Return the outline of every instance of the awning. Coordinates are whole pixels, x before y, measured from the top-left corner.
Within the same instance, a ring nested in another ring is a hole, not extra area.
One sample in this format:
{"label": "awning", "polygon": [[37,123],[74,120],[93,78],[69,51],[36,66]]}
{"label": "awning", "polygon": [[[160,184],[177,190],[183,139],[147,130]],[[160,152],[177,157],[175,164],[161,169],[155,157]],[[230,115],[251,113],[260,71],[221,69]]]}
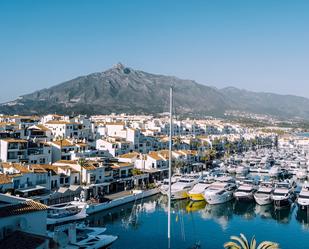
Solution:
{"label": "awning", "polygon": [[102,186],[109,186],[110,184],[111,183],[103,182],[105,183],[101,183],[93,184],[89,185],[89,187],[93,187]]}
{"label": "awning", "polygon": [[34,186],[36,187],[24,188],[26,189],[21,189],[15,190],[19,192],[25,193],[38,190],[46,189],[47,188],[39,185]]}

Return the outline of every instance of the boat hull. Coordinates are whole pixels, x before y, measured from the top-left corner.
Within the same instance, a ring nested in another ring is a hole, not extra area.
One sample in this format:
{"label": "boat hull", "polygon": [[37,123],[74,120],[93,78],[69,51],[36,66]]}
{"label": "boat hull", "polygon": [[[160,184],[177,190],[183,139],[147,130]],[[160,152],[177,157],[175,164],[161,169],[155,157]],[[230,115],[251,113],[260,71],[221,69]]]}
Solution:
{"label": "boat hull", "polygon": [[273,200],[274,206],[278,208],[281,208],[288,207],[292,204],[292,200],[289,198],[284,198],[286,199]]}
{"label": "boat hull", "polygon": [[228,192],[224,194],[219,196],[217,195],[210,195],[204,194],[205,201],[210,204],[213,205],[220,204],[230,201],[234,198],[232,192]]}
{"label": "boat hull", "polygon": [[270,196],[260,197],[254,196],[254,198],[257,204],[260,205],[268,205],[272,203],[272,200]]}
{"label": "boat hull", "polygon": [[189,196],[186,190],[178,190],[180,191],[175,191],[171,193],[171,198],[172,200],[176,200],[185,199],[189,197]]}
{"label": "boat hull", "polygon": [[205,201],[205,199],[202,193],[189,193],[188,195],[190,199],[190,200],[195,201]]}

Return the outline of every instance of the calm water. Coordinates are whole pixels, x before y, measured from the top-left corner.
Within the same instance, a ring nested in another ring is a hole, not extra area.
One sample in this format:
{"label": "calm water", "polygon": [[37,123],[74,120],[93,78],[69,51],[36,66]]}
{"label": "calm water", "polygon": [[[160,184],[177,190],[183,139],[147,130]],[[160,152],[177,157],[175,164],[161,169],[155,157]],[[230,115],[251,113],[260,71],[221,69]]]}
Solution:
{"label": "calm water", "polygon": [[[212,249],[223,248],[223,242],[228,241],[231,235],[238,235],[243,232],[250,239],[254,234],[258,241],[265,240],[275,241],[279,243],[282,249],[309,249],[309,219],[307,215],[299,212],[296,206],[276,212],[272,206],[259,206],[254,203],[248,204],[242,204],[235,202],[231,202],[220,205],[208,205],[202,202],[190,203],[190,201],[178,201],[173,203],[172,226],[172,249],[185,249],[192,248],[196,243],[200,243],[202,249]],[[90,216],[89,219],[91,225],[107,227],[107,234],[119,235],[119,239],[113,244],[112,249],[159,249],[167,248],[167,199],[162,196],[159,195],[143,200]]]}

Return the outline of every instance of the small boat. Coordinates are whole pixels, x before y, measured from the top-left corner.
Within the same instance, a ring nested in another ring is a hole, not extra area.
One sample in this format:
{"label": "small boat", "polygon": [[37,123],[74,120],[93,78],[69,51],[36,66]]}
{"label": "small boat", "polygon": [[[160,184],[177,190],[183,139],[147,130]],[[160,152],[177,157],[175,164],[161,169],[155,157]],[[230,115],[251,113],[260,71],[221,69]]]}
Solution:
{"label": "small boat", "polygon": [[87,205],[86,204],[81,208],[80,208],[76,205],[74,205],[70,203],[64,203],[66,204],[61,204],[50,206],[48,207],[47,216],[47,225],[61,224],[62,223],[84,219],[88,216],[86,212]]}
{"label": "small boat", "polygon": [[296,201],[300,210],[308,210],[309,206],[309,186],[306,182],[306,184],[304,184]]}
{"label": "small boat", "polygon": [[271,198],[274,188],[271,182],[261,182],[259,187],[257,191],[254,195],[254,198],[257,204],[260,205],[267,205],[272,203],[272,198]]}

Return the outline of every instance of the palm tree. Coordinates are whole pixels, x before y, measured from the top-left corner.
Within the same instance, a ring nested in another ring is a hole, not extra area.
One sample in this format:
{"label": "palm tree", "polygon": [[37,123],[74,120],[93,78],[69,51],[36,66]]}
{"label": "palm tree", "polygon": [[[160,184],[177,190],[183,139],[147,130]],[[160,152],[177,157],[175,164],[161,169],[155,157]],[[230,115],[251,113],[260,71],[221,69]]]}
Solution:
{"label": "palm tree", "polygon": [[257,247],[256,241],[254,235],[252,238],[250,244],[249,243],[246,237],[242,234],[240,234],[240,237],[236,236],[231,236],[230,239],[235,241],[230,241],[225,243],[224,246],[224,248],[229,249],[279,249],[279,244],[269,241],[265,241],[261,242]]}

